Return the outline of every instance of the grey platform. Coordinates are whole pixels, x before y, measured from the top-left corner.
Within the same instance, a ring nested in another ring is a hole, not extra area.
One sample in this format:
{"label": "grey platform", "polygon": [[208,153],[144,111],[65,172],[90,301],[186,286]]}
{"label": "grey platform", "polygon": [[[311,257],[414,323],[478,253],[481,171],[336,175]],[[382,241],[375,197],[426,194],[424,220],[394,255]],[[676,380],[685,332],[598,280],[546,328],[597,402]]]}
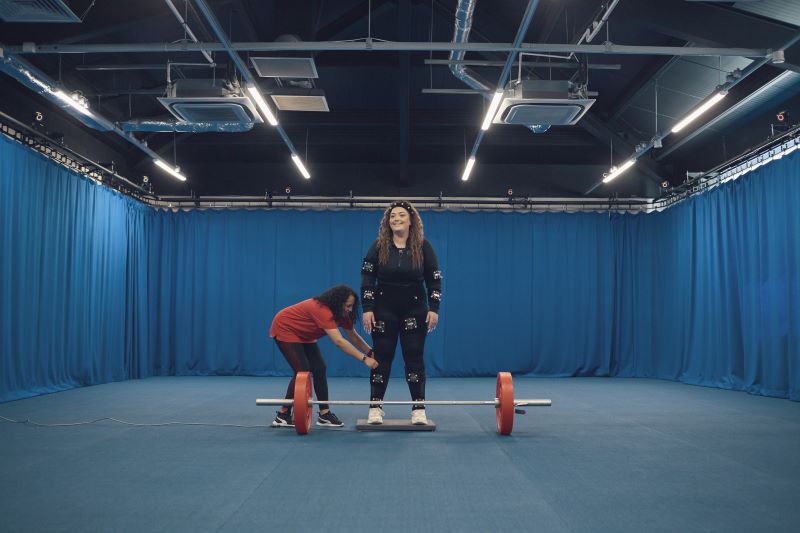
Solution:
{"label": "grey platform", "polygon": [[406,418],[402,419],[390,419],[384,418],[383,424],[368,424],[366,419],[358,419],[356,427],[358,431],[435,431],[436,425],[430,418],[425,426],[421,424],[417,425],[411,424],[410,419]]}

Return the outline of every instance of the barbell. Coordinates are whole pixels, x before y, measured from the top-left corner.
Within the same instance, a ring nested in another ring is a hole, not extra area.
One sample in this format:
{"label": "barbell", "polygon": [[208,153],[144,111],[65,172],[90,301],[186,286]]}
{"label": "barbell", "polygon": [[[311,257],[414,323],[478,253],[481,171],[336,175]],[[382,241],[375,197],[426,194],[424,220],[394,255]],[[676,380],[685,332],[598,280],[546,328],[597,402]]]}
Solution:
{"label": "barbell", "polygon": [[295,378],[294,399],[256,399],[256,406],[292,406],[294,410],[294,419],[296,432],[301,435],[306,434],[310,431],[312,423],[312,406],[321,404],[328,405],[425,405],[448,406],[461,405],[465,406],[478,405],[494,406],[496,410],[496,423],[498,432],[503,435],[510,435],[513,428],[514,413],[526,414],[517,407],[527,406],[538,407],[549,407],[553,402],[549,399],[526,399],[514,400],[512,375],[508,372],[498,372],[496,382],[496,397],[492,400],[437,400],[403,401],[338,400],[320,401],[312,401],[312,384],[310,372],[298,372]]}

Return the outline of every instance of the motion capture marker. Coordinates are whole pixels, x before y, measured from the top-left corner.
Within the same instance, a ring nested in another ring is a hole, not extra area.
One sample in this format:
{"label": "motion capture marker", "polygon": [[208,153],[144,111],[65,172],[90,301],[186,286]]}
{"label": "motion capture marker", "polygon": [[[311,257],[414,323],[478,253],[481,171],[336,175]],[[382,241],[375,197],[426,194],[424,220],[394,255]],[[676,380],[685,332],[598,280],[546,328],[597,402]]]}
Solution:
{"label": "motion capture marker", "polygon": [[312,406],[312,384],[309,372],[298,372],[295,380],[294,395],[294,417],[296,432],[302,435],[306,434],[310,431],[313,411]]}
{"label": "motion capture marker", "polygon": [[506,372],[499,372],[497,376],[496,385],[496,396],[498,403],[496,407],[496,421],[498,432],[502,435],[510,435],[513,428],[513,420],[515,412],[515,408],[512,377],[510,373]]}
{"label": "motion capture marker", "polygon": [[[405,401],[343,400],[313,401],[311,381],[308,372],[299,372],[296,378],[294,399],[256,399],[256,406],[279,405],[293,405],[295,410],[295,427],[298,434],[306,434],[310,430],[312,406],[316,404],[341,405],[358,405],[371,406],[375,404],[384,405],[486,406],[493,406],[496,410],[496,420],[498,432],[503,435],[510,435],[513,428],[513,422],[514,414],[525,414],[524,410],[517,408],[526,406],[543,407],[549,407],[553,402],[549,399],[526,399],[514,400],[512,376],[507,372],[498,372],[496,384],[496,397],[492,400],[427,400]],[[413,425],[408,421],[399,419],[400,425],[408,423],[414,427],[407,430],[426,430],[425,425]],[[382,426],[377,424],[363,430],[380,430]],[[365,422],[362,418],[357,423]],[[428,425],[433,423],[429,420]],[[389,421],[385,420],[384,425]]]}

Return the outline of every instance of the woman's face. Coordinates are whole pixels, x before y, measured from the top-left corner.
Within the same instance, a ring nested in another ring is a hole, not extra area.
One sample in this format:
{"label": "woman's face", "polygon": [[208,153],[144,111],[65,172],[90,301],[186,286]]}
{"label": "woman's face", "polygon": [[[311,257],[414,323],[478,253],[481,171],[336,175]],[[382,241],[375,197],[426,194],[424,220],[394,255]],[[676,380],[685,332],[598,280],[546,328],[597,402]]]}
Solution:
{"label": "woman's face", "polygon": [[401,207],[396,207],[391,210],[389,217],[389,224],[392,231],[396,233],[400,232],[408,233],[410,226],[410,215],[408,211]]}
{"label": "woman's face", "polygon": [[347,299],[343,305],[343,316],[350,316],[353,311],[354,306],[355,302],[355,297],[351,294]]}

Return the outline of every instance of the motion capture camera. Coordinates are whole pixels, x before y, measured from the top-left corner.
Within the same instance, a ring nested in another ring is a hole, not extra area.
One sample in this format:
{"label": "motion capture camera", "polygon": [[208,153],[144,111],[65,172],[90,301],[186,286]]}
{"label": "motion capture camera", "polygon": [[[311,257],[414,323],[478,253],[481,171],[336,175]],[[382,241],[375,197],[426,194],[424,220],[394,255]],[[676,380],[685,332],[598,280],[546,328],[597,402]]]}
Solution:
{"label": "motion capture camera", "polygon": [[771,123],[771,135],[773,136],[777,133],[784,132],[790,130],[792,126],[790,119],[789,112],[786,110],[780,110],[775,116],[777,123]]}

